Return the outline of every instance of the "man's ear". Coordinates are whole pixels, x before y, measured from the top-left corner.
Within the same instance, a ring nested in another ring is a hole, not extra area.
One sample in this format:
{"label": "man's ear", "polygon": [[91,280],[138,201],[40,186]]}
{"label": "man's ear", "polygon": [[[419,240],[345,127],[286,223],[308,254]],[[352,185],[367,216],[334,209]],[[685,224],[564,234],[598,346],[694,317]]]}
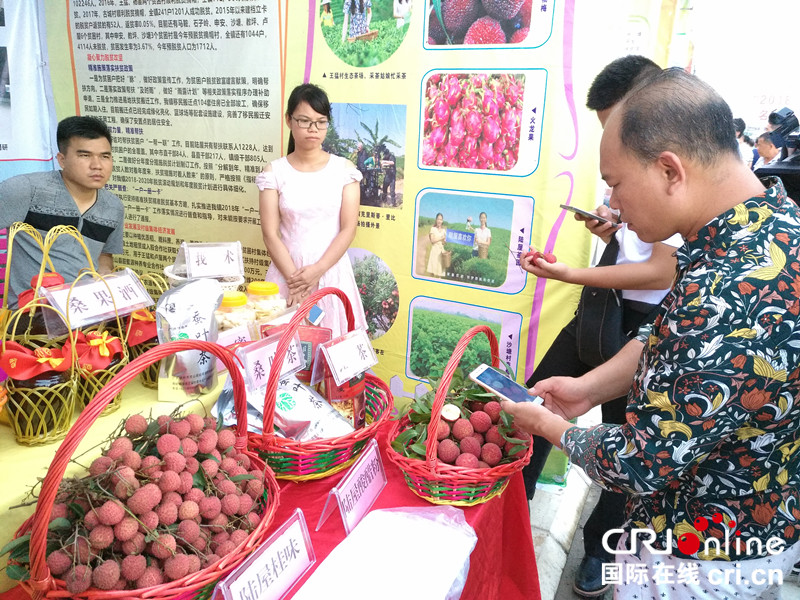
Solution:
{"label": "man's ear", "polygon": [[64,164],[65,158],[64,154],[59,151],[56,156],[58,162],[60,167],[63,169],[64,168]]}
{"label": "man's ear", "polygon": [[672,152],[663,151],[656,160],[656,164],[665,185],[668,193],[673,193],[680,187],[684,186],[686,182],[686,168],[679,156]]}

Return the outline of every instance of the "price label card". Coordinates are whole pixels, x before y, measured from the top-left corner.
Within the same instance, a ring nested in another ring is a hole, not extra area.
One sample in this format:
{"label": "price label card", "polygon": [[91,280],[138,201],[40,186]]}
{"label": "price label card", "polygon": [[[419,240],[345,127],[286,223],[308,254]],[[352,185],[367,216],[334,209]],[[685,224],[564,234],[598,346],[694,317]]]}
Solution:
{"label": "price label card", "polygon": [[[51,305],[67,317],[72,328],[84,327],[119,315],[124,316],[136,310],[153,305],[155,303],[134,272],[127,268],[101,277],[93,278],[85,277],[77,281],[73,288],[70,283],[48,288],[40,288],[39,292],[47,301]],[[47,310],[42,312],[57,316],[51,311]]]}
{"label": "price label card", "polygon": [[333,510],[331,498],[335,496],[345,529],[348,535],[368,512],[387,483],[387,478],[376,440],[372,438],[363,453],[350,469],[339,485],[333,488],[330,492],[316,529],[317,532]]}
{"label": "price label card", "polygon": [[320,346],[326,359],[329,368],[337,385],[341,385],[364,372],[376,364],[378,360],[366,331],[361,327],[336,338]]}
{"label": "price label card", "polygon": [[[217,344],[228,347],[235,344],[253,341],[254,338],[250,327],[246,323],[218,333]],[[218,372],[223,372],[227,370],[224,364],[218,358],[216,364]]]}
{"label": "price label card", "polygon": [[242,564],[217,583],[213,596],[214,600],[221,598],[228,600],[278,600],[286,595],[312,566],[316,560],[307,526],[302,510],[298,508],[288,520],[276,531]]}
{"label": "price label card", "polygon": [[243,272],[242,247],[240,241],[235,242],[213,243],[183,243],[181,247],[184,252],[187,276],[189,279],[207,277],[242,276]]}
{"label": "price label card", "polygon": [[[266,385],[281,335],[280,333],[260,340],[238,350],[237,354],[243,359],[248,386],[252,389],[258,389]],[[290,342],[280,372],[280,378],[293,374],[305,366],[305,361],[298,335],[295,333]]]}

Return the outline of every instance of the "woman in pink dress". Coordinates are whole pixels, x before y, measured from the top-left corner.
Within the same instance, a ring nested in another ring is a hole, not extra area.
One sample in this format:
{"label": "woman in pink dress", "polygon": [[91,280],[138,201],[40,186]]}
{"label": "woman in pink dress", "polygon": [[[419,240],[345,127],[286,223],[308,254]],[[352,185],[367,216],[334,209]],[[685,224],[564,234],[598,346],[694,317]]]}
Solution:
{"label": "woman in pink dress", "polygon": [[[255,179],[259,191],[260,214],[263,239],[272,260],[265,279],[277,283],[288,305],[299,303],[312,292],[322,287],[335,287],[345,292],[351,302],[357,327],[366,327],[366,319],[347,250],[355,236],[360,199],[359,183],[362,175],[349,160],[326,152],[321,148],[331,117],[330,103],[324,91],[313,84],[303,84],[293,90],[287,102],[286,123],[290,130],[288,155],[270,163]],[[337,298],[325,297],[319,305],[325,312],[321,325],[332,329],[334,337],[347,331],[344,309]]]}

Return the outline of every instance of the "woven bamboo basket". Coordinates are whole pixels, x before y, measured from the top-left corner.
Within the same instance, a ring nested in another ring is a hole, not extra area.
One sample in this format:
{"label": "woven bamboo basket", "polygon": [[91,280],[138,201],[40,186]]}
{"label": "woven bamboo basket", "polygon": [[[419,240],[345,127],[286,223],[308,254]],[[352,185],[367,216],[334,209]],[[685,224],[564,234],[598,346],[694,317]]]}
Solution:
{"label": "woven bamboo basket", "polygon": [[500,365],[497,340],[490,327],[482,325],[469,329],[459,341],[445,369],[434,399],[426,443],[426,460],[408,458],[390,446],[400,433],[411,425],[407,415],[395,422],[388,436],[390,442],[387,452],[389,459],[400,468],[410,489],[420,497],[434,504],[469,506],[485,502],[499,495],[506,487],[511,476],[528,464],[532,453],[532,443],[530,435],[526,434],[529,444],[517,460],[488,468],[468,468],[441,463],[437,459],[438,444],[437,433],[442,410],[453,375],[463,354],[472,338],[482,333],[489,339],[493,368]]}
{"label": "woven bamboo basket", "polygon": [[231,374],[236,412],[240,416],[237,426],[235,448],[249,457],[252,465],[259,469],[265,468],[265,462],[246,447],[246,396],[244,384],[234,356],[228,349],[210,342],[181,340],[159,345],[126,365],[93,399],[80,415],[57,451],[44,479],[34,514],[16,531],[15,538],[30,533],[30,562],[31,578],[20,584],[34,600],[76,598],[83,600],[108,600],[142,598],[157,600],[204,600],[209,599],[218,580],[240,565],[254,549],[265,542],[278,505],[279,488],[272,472],[267,468],[264,479],[266,501],[260,523],[233,551],[202,570],[171,582],[138,590],[108,591],[92,588],[80,594],[74,595],[67,592],[65,582],[52,576],[46,563],[46,546],[48,526],[58,489],[72,455],[97,418],[124,386],[138,376],[141,370],[171,354],[187,350],[203,350],[215,355],[225,364]]}
{"label": "woven bamboo basket", "polygon": [[[74,339],[71,333],[60,338],[62,344],[69,340],[71,368],[60,373],[52,372],[50,377],[42,376],[35,379],[41,385],[30,385],[31,380],[20,381],[9,376],[5,383],[7,396],[6,410],[9,423],[13,429],[17,443],[28,445],[39,445],[51,443],[63,439],[70,427],[74,414],[77,391],[77,375],[74,368],[76,361],[74,350]],[[7,325],[0,332],[2,343],[0,353],[5,353],[7,341],[14,341],[33,350],[38,349],[51,349],[57,347],[52,340],[47,346],[35,343],[25,344],[30,338],[14,335],[24,310],[11,311]],[[54,307],[38,302],[27,304],[30,310],[49,310],[59,313]]]}
{"label": "woven bamboo basket", "polygon": [[348,331],[354,330],[354,317],[349,300],[342,290],[331,288],[322,288],[312,294],[302,303],[289,323],[278,344],[270,372],[266,391],[263,420],[264,428],[262,434],[248,433],[250,448],[259,452],[266,460],[275,473],[277,478],[298,481],[317,479],[327,477],[348,467],[357,459],[369,440],[376,436],[380,427],[386,422],[393,406],[393,397],[387,385],[380,379],[370,374],[366,375],[366,425],[345,436],[303,442],[299,442],[276,435],[273,430],[274,414],[280,370],[293,335],[314,304],[327,295],[334,295],[342,301],[347,317]]}

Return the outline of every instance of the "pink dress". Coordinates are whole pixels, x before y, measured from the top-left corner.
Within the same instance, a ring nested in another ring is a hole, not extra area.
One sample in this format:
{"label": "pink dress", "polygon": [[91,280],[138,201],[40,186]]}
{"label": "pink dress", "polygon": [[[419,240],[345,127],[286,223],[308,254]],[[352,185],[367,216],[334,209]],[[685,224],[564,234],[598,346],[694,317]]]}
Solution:
{"label": "pink dress", "polygon": [[[344,158],[331,154],[327,166],[315,172],[301,172],[293,168],[285,156],[271,162],[272,172],[260,172],[254,180],[260,190],[275,189],[279,192],[280,230],[282,240],[297,268],[318,262],[340,230],[340,214],[342,203],[342,191],[345,185],[362,180],[362,174]],[[319,279],[319,287],[333,287],[343,290],[351,303],[355,318],[355,326],[367,329],[362,303],[347,252]],[[328,296],[319,303],[325,314],[320,325],[331,329],[334,337],[347,331],[347,323],[343,306],[338,298]],[[288,290],[285,279],[273,262],[268,269],[265,279],[277,283],[284,298],[288,298]]]}

